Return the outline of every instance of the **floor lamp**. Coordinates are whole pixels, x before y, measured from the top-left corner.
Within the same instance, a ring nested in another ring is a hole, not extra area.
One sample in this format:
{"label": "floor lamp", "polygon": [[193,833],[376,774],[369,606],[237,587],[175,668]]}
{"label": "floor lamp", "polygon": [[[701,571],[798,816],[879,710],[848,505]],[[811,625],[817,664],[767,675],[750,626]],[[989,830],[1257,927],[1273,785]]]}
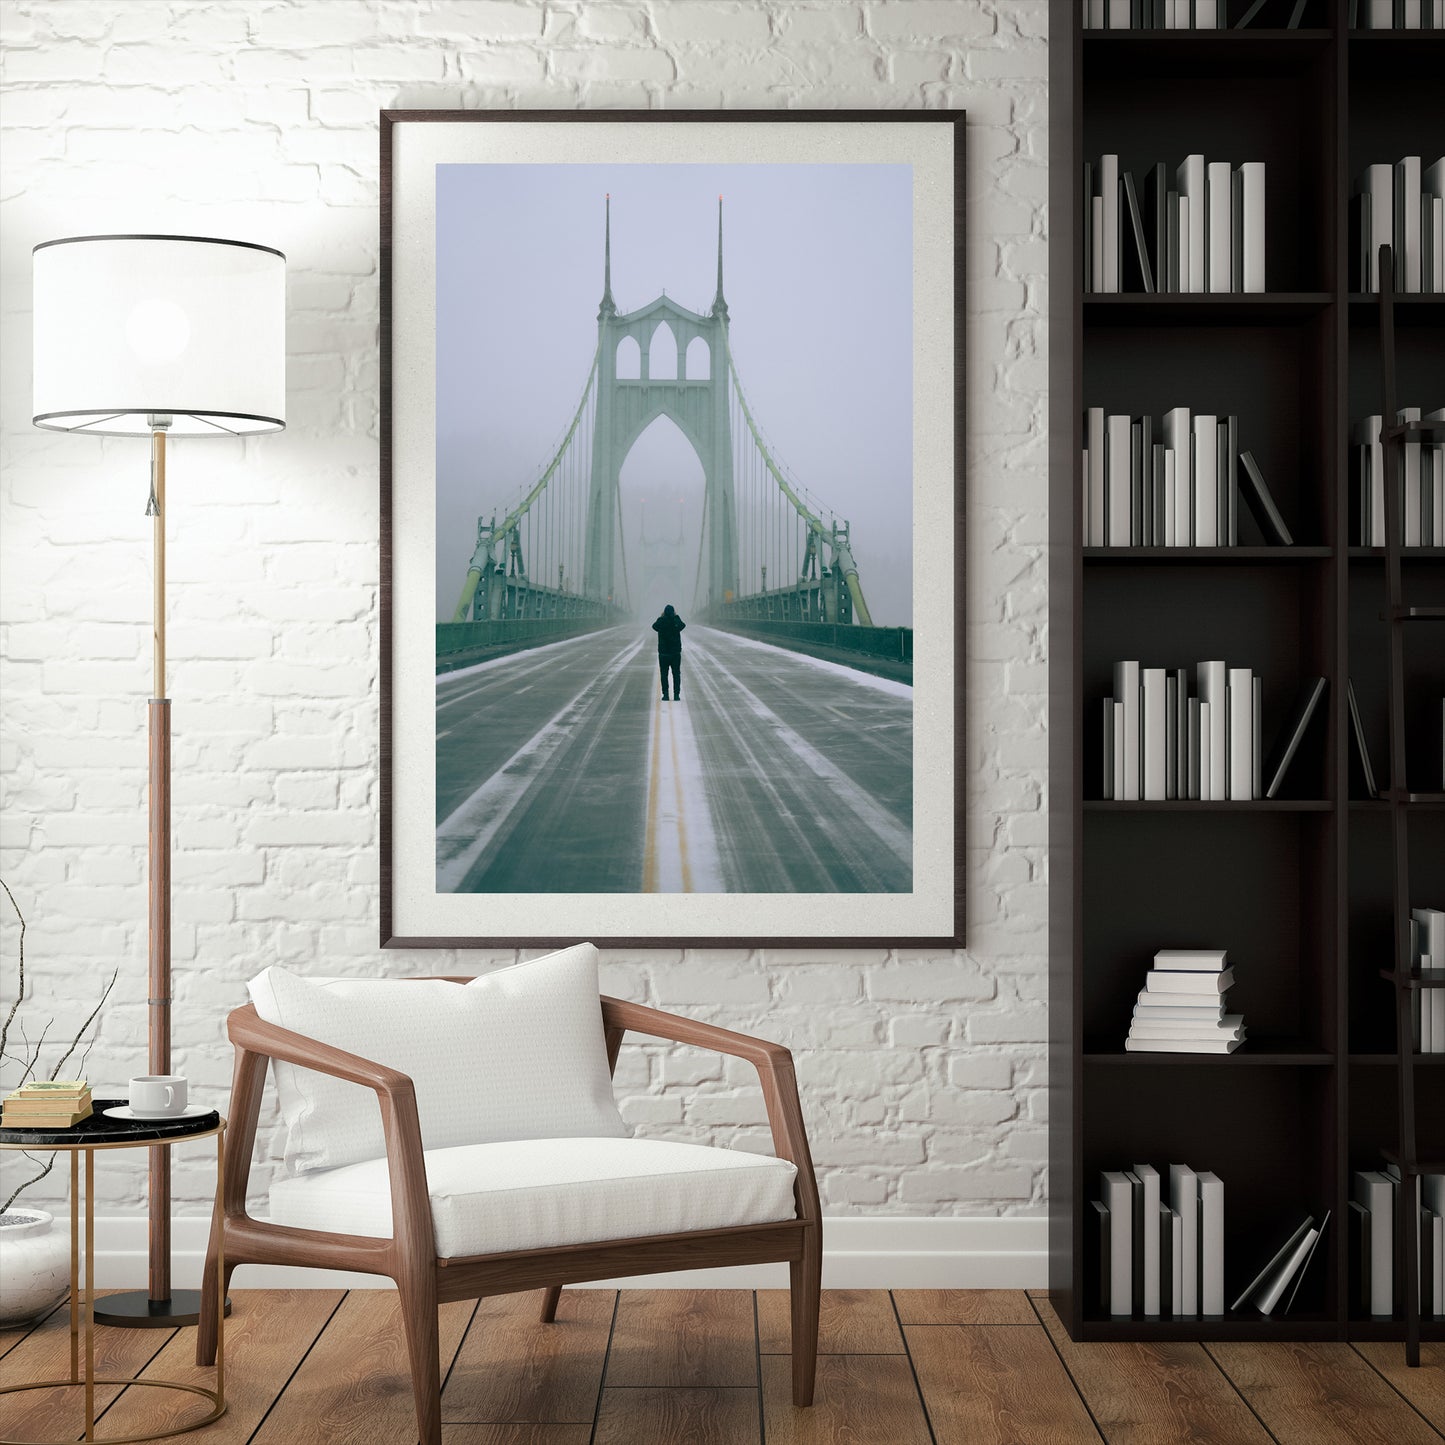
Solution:
{"label": "floor lamp", "polygon": [[[102,235],[65,238],[37,245],[33,254],[33,421],[38,428],[101,436],[150,437],[151,489],[146,513],[153,518],[154,694],[149,703],[148,851],[149,1071],[171,1073],[170,862],[170,708],[165,675],[166,449],[170,437],[231,438],[280,430],[285,424],[285,257],[280,251],[246,242],[168,235]],[[200,1292],[171,1289],[170,1162],[167,1147],[149,1151],[149,1290],[109,1296],[95,1308],[97,1322],[165,1327],[196,1322]]]}

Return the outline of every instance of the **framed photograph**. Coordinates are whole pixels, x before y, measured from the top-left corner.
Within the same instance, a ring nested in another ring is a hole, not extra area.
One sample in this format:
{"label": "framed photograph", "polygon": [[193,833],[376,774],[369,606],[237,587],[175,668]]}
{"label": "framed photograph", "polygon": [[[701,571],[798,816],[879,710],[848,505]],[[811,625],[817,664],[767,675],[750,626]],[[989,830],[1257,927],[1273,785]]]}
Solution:
{"label": "framed photograph", "polygon": [[382,113],[381,858],[383,947],[544,946],[585,939],[609,946],[959,946],[963,940],[963,114],[959,112],[392,112]]}

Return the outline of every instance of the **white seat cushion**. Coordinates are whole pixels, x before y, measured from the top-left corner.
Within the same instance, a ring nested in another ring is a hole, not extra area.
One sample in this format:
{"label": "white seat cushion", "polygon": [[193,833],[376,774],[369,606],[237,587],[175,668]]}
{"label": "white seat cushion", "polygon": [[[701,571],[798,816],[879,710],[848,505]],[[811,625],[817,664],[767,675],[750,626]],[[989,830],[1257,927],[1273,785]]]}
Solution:
{"label": "white seat cushion", "polygon": [[[413,1080],[424,1148],[434,1149],[493,1141],[629,1134],[613,1099],[598,992],[597,949],[585,943],[457,984],[440,980],[350,979],[310,980],[273,965],[250,983],[250,994],[261,1019],[400,1071]],[[279,1102],[287,1126],[286,1159],[289,1173],[302,1174],[379,1158],[385,1151],[377,1095],[368,1088],[280,1061],[274,1066]]]}
{"label": "white seat cushion", "polygon": [[[669,1141],[589,1137],[492,1143],[428,1150],[425,1159],[438,1257],[452,1258],[779,1221],[795,1217],[793,1163],[744,1152]],[[276,1224],[368,1236],[393,1236],[387,1161],[377,1159],[276,1182],[270,1194],[271,1220]]]}

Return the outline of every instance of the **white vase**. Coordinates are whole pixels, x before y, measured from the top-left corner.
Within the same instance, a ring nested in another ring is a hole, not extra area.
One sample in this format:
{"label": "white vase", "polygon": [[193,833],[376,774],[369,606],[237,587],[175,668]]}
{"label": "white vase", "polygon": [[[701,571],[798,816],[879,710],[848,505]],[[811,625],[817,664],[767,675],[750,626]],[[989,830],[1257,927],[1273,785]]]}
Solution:
{"label": "white vase", "polygon": [[69,1237],[65,1229],[55,1227],[53,1216],[46,1211],[14,1206],[0,1218],[0,1326],[12,1326],[29,1320],[46,1311],[68,1292],[70,1281]]}

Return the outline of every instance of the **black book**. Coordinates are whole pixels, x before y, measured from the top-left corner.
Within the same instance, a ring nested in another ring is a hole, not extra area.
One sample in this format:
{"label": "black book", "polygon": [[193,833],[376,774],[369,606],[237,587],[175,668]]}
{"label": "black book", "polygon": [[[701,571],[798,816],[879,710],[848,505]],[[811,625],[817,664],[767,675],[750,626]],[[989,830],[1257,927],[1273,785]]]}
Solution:
{"label": "black book", "polygon": [[1225,535],[1228,545],[1237,546],[1239,542],[1238,531],[1238,503],[1239,495],[1238,474],[1239,468],[1238,417],[1230,414],[1224,423],[1225,443],[1223,451],[1226,461],[1225,492],[1227,505],[1227,530]]}
{"label": "black book", "polygon": [[1167,284],[1165,289],[1173,294],[1182,290],[1179,262],[1180,241],[1179,228],[1179,193],[1175,190],[1169,190],[1166,197],[1167,213],[1166,221],[1167,233]]}
{"label": "black book", "polygon": [[1239,1310],[1258,1289],[1272,1279],[1280,1268],[1286,1264],[1313,1225],[1313,1216],[1307,1216],[1280,1248],[1272,1255],[1231,1306],[1231,1310]]}
{"label": "black book", "polygon": [[1163,163],[1158,163],[1147,172],[1145,179],[1144,212],[1147,238],[1150,244],[1149,255],[1156,293],[1169,291],[1168,250],[1168,201],[1167,168]]}
{"label": "black book", "polygon": [[1131,426],[1131,449],[1130,460],[1131,498],[1130,541],[1132,546],[1141,546],[1146,542],[1144,501],[1145,493],[1145,481],[1143,471],[1143,429],[1140,421],[1132,421]]}
{"label": "black book", "polygon": [[1156,289],[1149,253],[1144,222],[1132,173],[1125,170],[1122,180],[1126,211],[1134,244],[1132,248],[1123,244],[1123,289],[1154,293]]}
{"label": "black book", "polygon": [[1302,686],[1286,725],[1276,742],[1265,769],[1266,784],[1263,797],[1275,798],[1312,718],[1327,691],[1328,683],[1325,678],[1318,678]]}
{"label": "black book", "polygon": [[1087,294],[1093,291],[1093,215],[1092,206],[1093,190],[1092,163],[1085,160],[1083,164],[1082,199],[1083,243],[1082,248],[1082,290]]}
{"label": "black book", "polygon": [[1368,192],[1361,192],[1352,196],[1349,203],[1349,232],[1356,270],[1355,275],[1356,287],[1361,292],[1369,292],[1374,289],[1371,283],[1372,198]]}
{"label": "black book", "polygon": [[1350,1224],[1350,1252],[1351,1272],[1358,1285],[1356,1308],[1363,1316],[1369,1316],[1371,1309],[1371,1217],[1369,1212],[1359,1201],[1351,1199],[1348,1204]]}
{"label": "black book", "polygon": [[1102,1201],[1092,1201],[1098,1228],[1099,1271],[1098,1276],[1098,1309],[1101,1314],[1107,1314],[1109,1310],[1111,1279],[1111,1240],[1110,1211]]}
{"label": "black book", "polygon": [[1363,774],[1367,797],[1372,798],[1379,796],[1352,681],[1347,679],[1347,701],[1352,733]]}
{"label": "black book", "polygon": [[1251,452],[1245,451],[1239,456],[1241,492],[1267,541],[1286,546],[1293,544],[1293,538],[1279,511]]}
{"label": "black book", "polygon": [[1244,181],[1242,168],[1235,167],[1231,172],[1231,291],[1243,292],[1244,258]]}

